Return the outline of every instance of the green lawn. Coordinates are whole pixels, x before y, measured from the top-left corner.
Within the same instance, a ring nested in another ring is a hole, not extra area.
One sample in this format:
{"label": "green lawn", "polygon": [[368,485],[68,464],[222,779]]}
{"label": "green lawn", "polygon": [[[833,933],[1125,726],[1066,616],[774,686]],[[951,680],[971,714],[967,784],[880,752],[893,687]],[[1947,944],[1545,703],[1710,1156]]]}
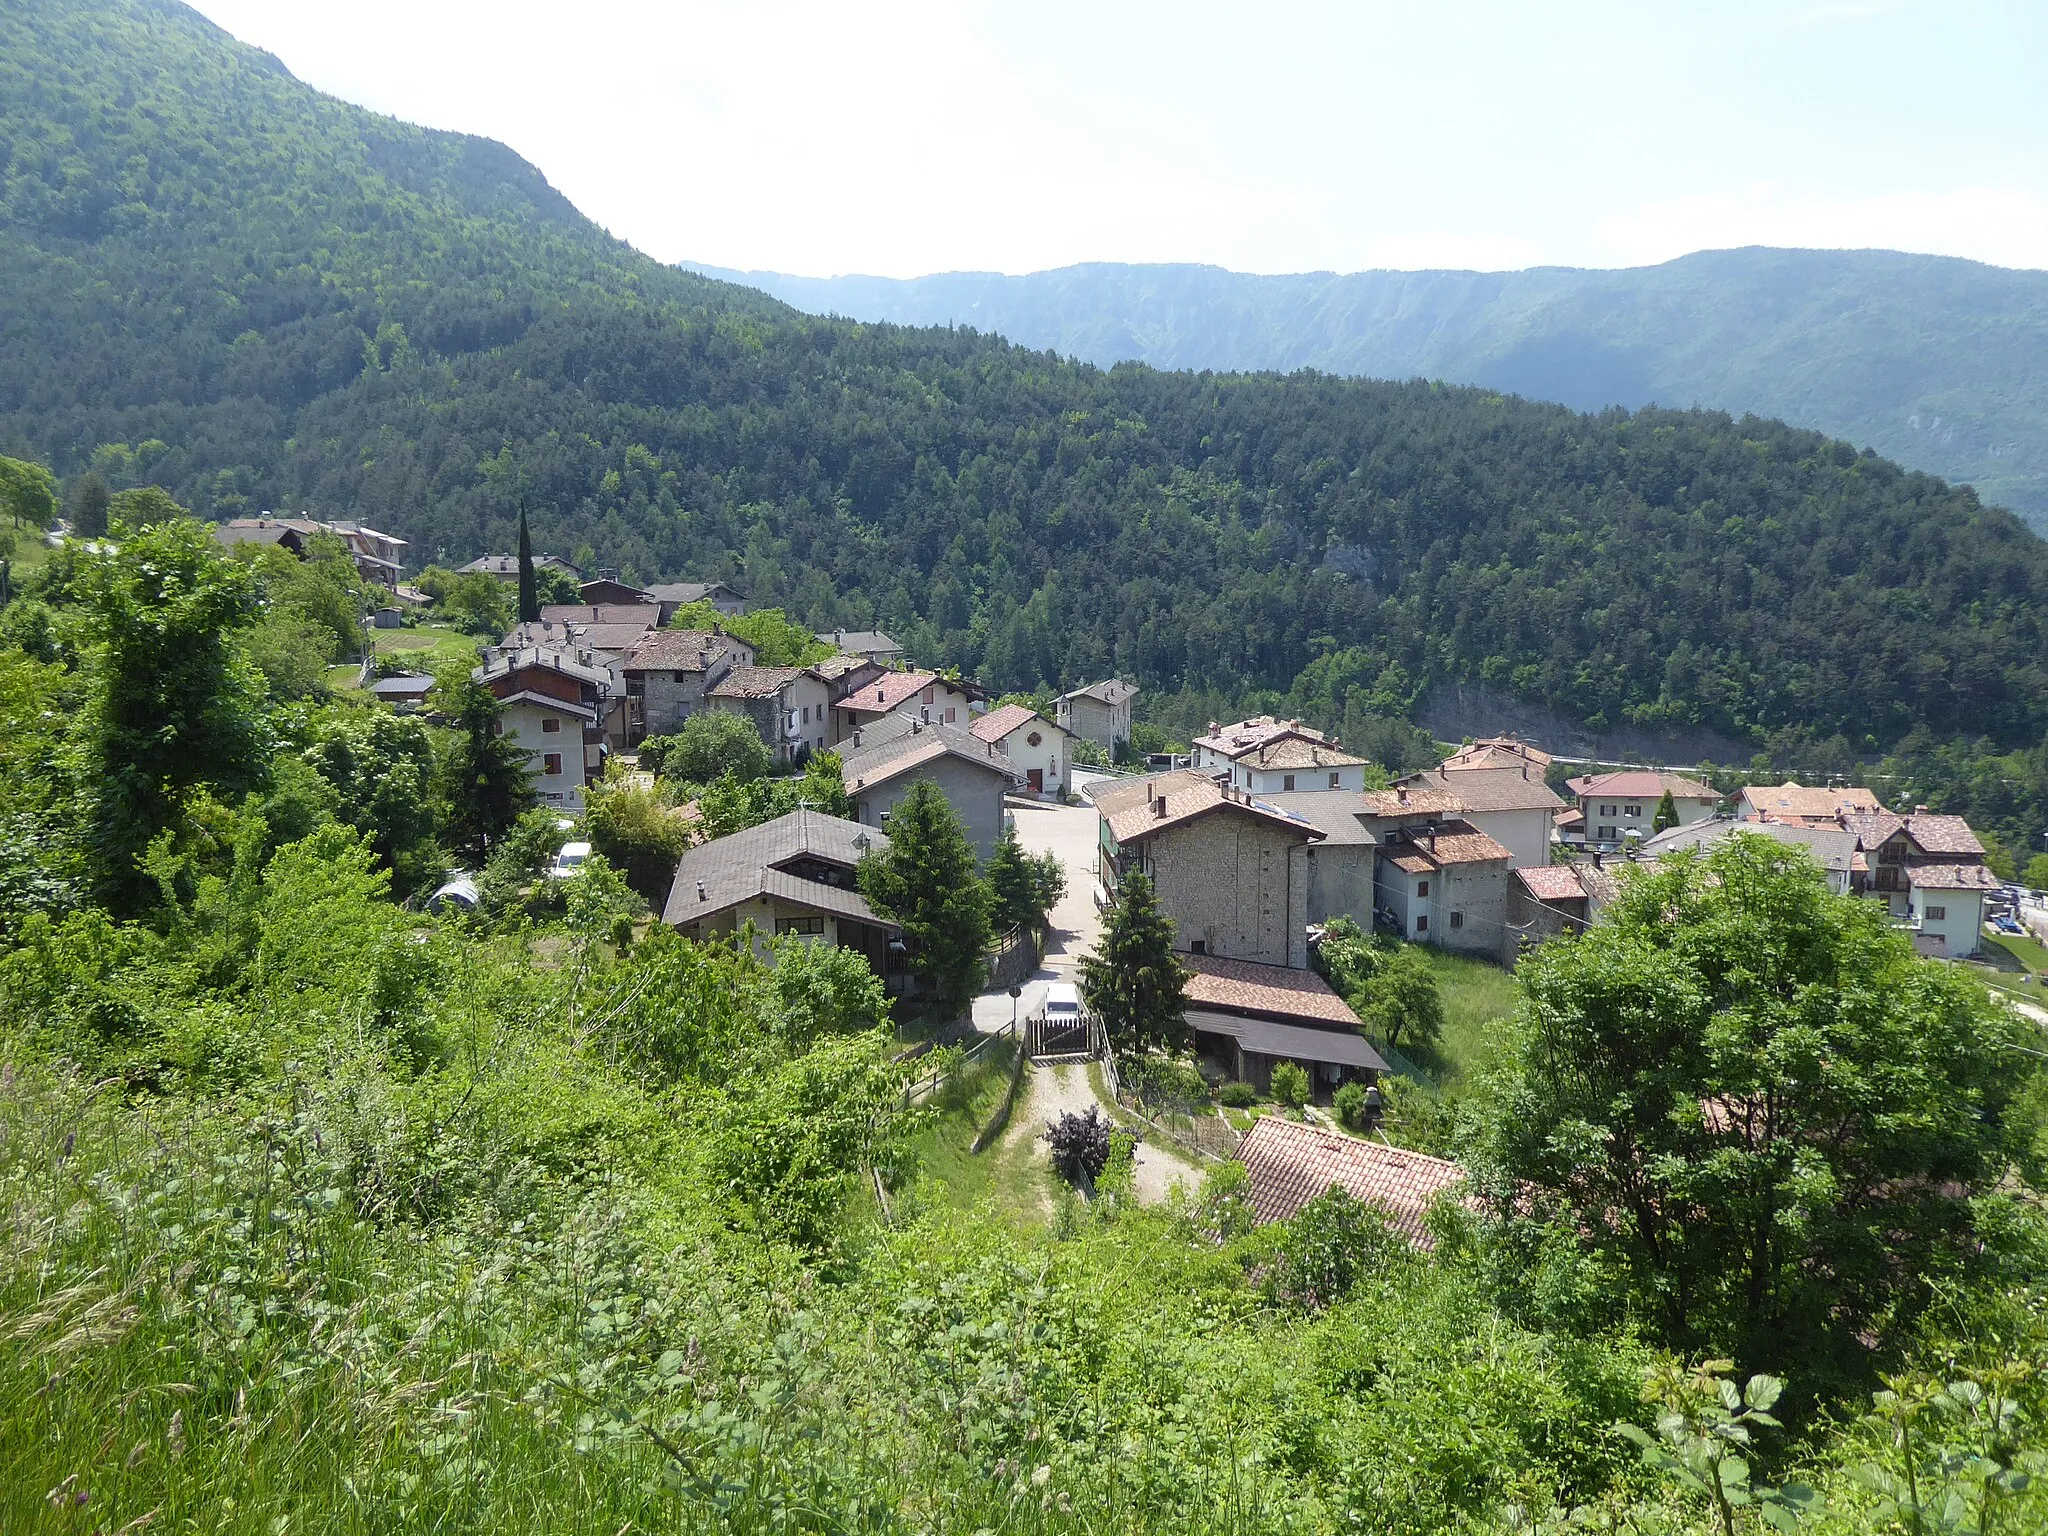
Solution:
{"label": "green lawn", "polygon": [[2048,973],[2048,948],[2032,937],[1987,933],[1983,937],[1983,945],[1988,958],[2003,971],[2007,967],[2000,963],[1994,951],[2002,952],[2018,968],[2038,975]]}
{"label": "green lawn", "polygon": [[476,662],[478,641],[473,637],[452,628],[435,625],[421,625],[416,627],[373,631],[373,644],[377,654],[385,656],[403,656],[408,665],[430,668],[438,663],[467,663],[472,665]]}
{"label": "green lawn", "polygon": [[979,1155],[970,1150],[979,1130],[991,1119],[1008,1087],[1016,1045],[1007,1041],[991,1045],[954,1080],[938,1090],[931,1103],[934,1119],[912,1148],[922,1173],[913,1199],[936,1201],[958,1209],[991,1206],[1019,1225],[1041,1225],[1049,1208],[1046,1163],[1032,1154],[1036,1145],[1026,1138],[1022,1145],[1008,1145],[1030,1089],[1028,1067],[1009,1129]]}
{"label": "green lawn", "polygon": [[1432,1046],[1403,1047],[1403,1052],[1441,1088],[1457,1086],[1480,1061],[1487,1025],[1513,1012],[1519,1000],[1519,989],[1510,971],[1484,960],[1425,947],[1421,949],[1435,974],[1444,1010],[1444,1024],[1441,1038]]}

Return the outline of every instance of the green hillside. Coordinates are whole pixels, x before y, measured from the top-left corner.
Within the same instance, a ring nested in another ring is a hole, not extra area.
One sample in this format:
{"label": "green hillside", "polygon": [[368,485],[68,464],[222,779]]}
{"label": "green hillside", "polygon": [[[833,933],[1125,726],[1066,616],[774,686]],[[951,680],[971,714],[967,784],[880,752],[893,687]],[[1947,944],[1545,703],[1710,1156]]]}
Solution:
{"label": "green hillside", "polygon": [[1973,495],[1808,432],[1705,412],[1580,415],[1483,391],[1333,379],[1094,370],[969,333],[823,321],[637,256],[579,216],[502,147],[404,127],[322,97],[182,7],[145,0],[46,0],[0,36],[0,136],[6,147],[0,245],[0,450],[163,485],[204,516],[296,507],[389,525],[432,559],[507,547],[523,504],[541,543],[639,576],[720,575],[815,622],[883,623],[925,655],[977,670],[998,689],[1062,683],[1116,669],[1158,695],[1239,698],[1263,689],[1329,721],[1401,713],[1434,681],[1480,682],[1577,721],[1878,750],[1915,731],[2033,746],[2048,727],[2048,547]]}
{"label": "green hillside", "polygon": [[1228,370],[1309,368],[1384,378],[1427,377],[1500,388],[1588,410],[1662,402],[1783,418],[1877,450],[1912,467],[1974,485],[1986,501],[2011,507],[2048,533],[2048,381],[2037,365],[2048,343],[2048,273],[1886,251],[1750,249],[1700,252],[1654,267],[1625,270],[1434,271],[1260,276],[1195,265],[1088,264],[1021,276],[955,272],[905,281],[699,270],[755,285],[805,310],[916,325],[965,324],[1105,366],[1131,359],[1160,367]]}

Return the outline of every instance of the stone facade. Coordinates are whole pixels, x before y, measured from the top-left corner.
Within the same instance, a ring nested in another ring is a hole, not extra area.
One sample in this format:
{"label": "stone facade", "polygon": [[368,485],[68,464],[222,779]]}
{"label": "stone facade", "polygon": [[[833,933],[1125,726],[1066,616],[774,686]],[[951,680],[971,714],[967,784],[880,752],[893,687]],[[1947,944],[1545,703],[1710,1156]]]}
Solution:
{"label": "stone facade", "polygon": [[1269,820],[1221,812],[1165,828],[1124,853],[1112,853],[1125,871],[1139,867],[1152,878],[1161,908],[1175,925],[1178,946],[1196,953],[1304,969],[1308,963],[1306,928],[1310,900],[1308,850],[1303,836]]}

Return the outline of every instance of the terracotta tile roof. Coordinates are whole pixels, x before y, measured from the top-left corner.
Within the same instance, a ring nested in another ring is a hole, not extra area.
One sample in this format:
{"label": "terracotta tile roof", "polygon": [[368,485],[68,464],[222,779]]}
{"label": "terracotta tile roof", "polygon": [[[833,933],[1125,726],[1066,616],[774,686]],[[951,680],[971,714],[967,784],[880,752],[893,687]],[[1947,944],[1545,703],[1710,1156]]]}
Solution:
{"label": "terracotta tile roof", "polygon": [[1577,777],[1567,781],[1567,786],[1580,801],[1595,795],[1640,801],[1655,801],[1668,791],[1674,799],[1718,803],[1723,797],[1709,786],[1682,776],[1645,770],[1624,770],[1610,773]]}
{"label": "terracotta tile roof", "polygon": [[[1214,812],[1248,815],[1282,827],[1307,840],[1321,840],[1326,834],[1306,818],[1255,796],[1233,790],[1195,769],[1125,782],[1095,794],[1096,807],[1108,823],[1112,838],[1119,844],[1131,843]],[[1167,804],[1163,815],[1158,813],[1153,802],[1163,797]]]}
{"label": "terracotta tile roof", "polygon": [[925,688],[939,681],[936,674],[926,671],[886,672],[862,685],[839,701],[839,707],[862,713],[888,713],[916,697]]}
{"label": "terracotta tile roof", "polygon": [[1455,798],[1457,812],[1503,812],[1521,810],[1555,811],[1565,803],[1543,780],[1541,773],[1533,768],[1512,767],[1440,769],[1414,774],[1397,781],[1396,788],[1407,788],[1412,799],[1420,790],[1432,790]]}
{"label": "terracotta tile roof", "polygon": [[1555,825],[1561,830],[1574,830],[1583,828],[1585,821],[1584,813],[1576,808],[1567,808],[1557,812],[1554,818]]}
{"label": "terracotta tile roof", "polygon": [[1445,760],[1445,765],[1454,771],[1469,769],[1504,768],[1519,768],[1525,764],[1540,769],[1547,768],[1553,760],[1552,755],[1530,744],[1511,737],[1481,738],[1460,749]]}
{"label": "terracotta tile roof", "polygon": [[1192,973],[1184,991],[1186,1002],[1193,1007],[1215,1009],[1356,1031],[1360,1021],[1343,999],[1316,972],[1207,955],[1183,954],[1180,958]]}
{"label": "terracotta tile roof", "polygon": [[793,667],[738,666],[710,692],[712,697],[756,698],[774,696],[791,682],[805,675],[805,669]]}
{"label": "terracotta tile roof", "polygon": [[1536,899],[1543,902],[1584,901],[1587,895],[1575,869],[1569,865],[1519,867],[1513,873]]}
{"label": "terracotta tile roof", "polygon": [[735,651],[735,647],[728,637],[706,631],[680,630],[655,630],[644,633],[625,655],[624,665],[628,670],[660,669],[690,671],[701,670],[724,654]]}
{"label": "terracotta tile roof", "polygon": [[1908,867],[1907,874],[1909,885],[1917,889],[1971,891],[1993,891],[2001,888],[1997,876],[1983,863],[1933,863]]}
{"label": "terracotta tile roof", "polygon": [[1391,789],[1365,792],[1362,807],[1364,814],[1381,817],[1417,816],[1457,816],[1465,810],[1464,804],[1450,788],[1419,784],[1411,785],[1405,782]]}
{"label": "terracotta tile roof", "polygon": [[1789,780],[1781,786],[1747,786],[1741,792],[1744,819],[1815,823],[1835,823],[1842,812],[1882,811],[1883,807],[1873,792],[1862,787],[1806,787]]}
{"label": "terracotta tile roof", "polygon": [[1256,1218],[1261,1224],[1287,1219],[1334,1186],[1385,1213],[1393,1227],[1421,1248],[1434,1246],[1425,1224],[1428,1211],[1441,1195],[1465,1182],[1465,1171],[1454,1162],[1288,1120],[1278,1115],[1265,1115],[1256,1121],[1241,1143],[1238,1154],[1247,1171]]}
{"label": "terracotta tile roof", "polygon": [[[1281,743],[1290,739],[1335,751],[1335,746],[1324,733],[1301,726],[1298,720],[1261,716],[1214,728],[1191,744],[1238,762],[1263,750],[1269,753],[1278,749]],[[1347,762],[1363,762],[1340,753]],[[1301,766],[1315,766],[1305,762]]]}
{"label": "terracotta tile roof", "polygon": [[969,726],[970,733],[982,741],[999,743],[1013,732],[1034,720],[1038,720],[1048,730],[1060,729],[1043,720],[1028,706],[1014,704],[999,707],[975,718]]}

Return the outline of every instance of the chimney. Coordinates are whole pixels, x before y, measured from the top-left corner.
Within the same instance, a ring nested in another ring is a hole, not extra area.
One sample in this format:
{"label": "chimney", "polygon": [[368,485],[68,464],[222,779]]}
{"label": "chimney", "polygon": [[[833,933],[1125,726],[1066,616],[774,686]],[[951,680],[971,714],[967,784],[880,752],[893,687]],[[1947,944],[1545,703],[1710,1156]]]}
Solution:
{"label": "chimney", "polygon": [[700,901],[708,900],[706,886],[704,881],[700,880],[696,884],[697,894]]}
{"label": "chimney", "polygon": [[920,733],[924,722],[914,718],[911,723],[912,725],[912,734],[916,735]]}
{"label": "chimney", "polygon": [[1603,855],[1597,848],[1593,851],[1592,858],[1593,867],[1597,870],[1603,868]]}
{"label": "chimney", "polygon": [[878,684],[876,692],[876,703],[884,702],[886,697],[886,688]]}
{"label": "chimney", "polygon": [[845,632],[843,627],[835,628],[835,643],[843,647]]}
{"label": "chimney", "polygon": [[1914,809],[1914,815],[1923,815],[1927,814],[1929,809],[1927,805],[1923,804],[1917,804]]}
{"label": "chimney", "polygon": [[1436,850],[1436,831],[1433,825],[1427,831],[1427,844],[1429,851],[1433,854]]}
{"label": "chimney", "polygon": [[1167,799],[1163,795],[1155,798],[1153,802],[1153,810],[1155,818],[1164,818],[1167,812]]}
{"label": "chimney", "polygon": [[1406,786],[1396,786],[1397,803],[1402,806],[1406,805],[1408,796]]}
{"label": "chimney", "polygon": [[852,732],[851,743],[855,748],[859,748],[861,744],[862,736],[861,730],[857,728]]}

